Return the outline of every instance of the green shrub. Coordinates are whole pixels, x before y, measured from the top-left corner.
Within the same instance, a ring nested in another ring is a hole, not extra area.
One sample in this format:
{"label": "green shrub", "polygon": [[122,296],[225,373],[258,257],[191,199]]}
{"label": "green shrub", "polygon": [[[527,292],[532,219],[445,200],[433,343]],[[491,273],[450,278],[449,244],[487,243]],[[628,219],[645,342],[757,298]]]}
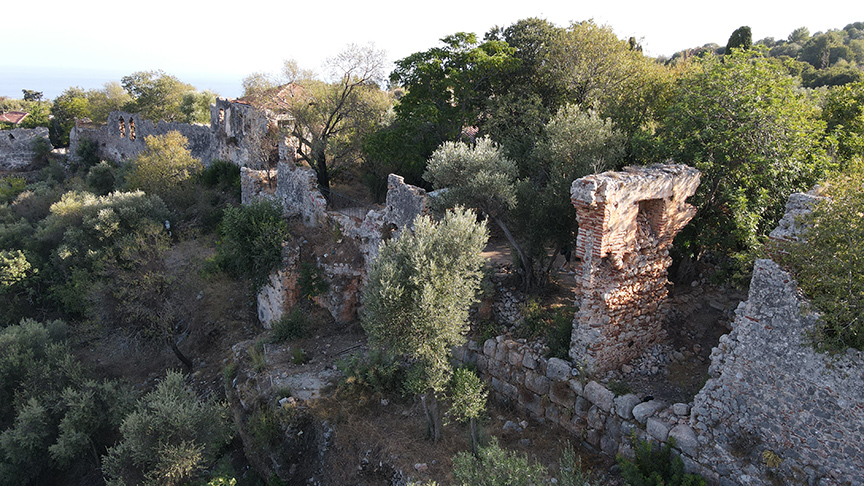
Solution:
{"label": "green shrub", "polygon": [[832,352],[841,352],[850,347],[864,351],[864,271],[864,224],[864,191],[861,186],[861,181],[864,176],[864,159],[859,158],[851,163],[845,172],[834,175],[825,184],[825,190],[829,197],[818,203],[810,215],[804,217],[802,222],[807,228],[802,236],[803,243],[785,245],[786,255],[781,254],[780,262],[791,267],[798,283],[814,308],[821,313],[821,325],[812,336],[815,347]]}
{"label": "green shrub", "polygon": [[38,138],[33,141],[33,152],[34,150],[33,162],[37,164],[43,164],[48,162],[52,149],[52,147],[49,141],[43,138]]}
{"label": "green shrub", "polygon": [[342,374],[338,389],[343,393],[363,395],[367,394],[384,395],[401,395],[405,393],[405,384],[407,377],[406,369],[397,358],[379,350],[370,350],[367,355],[357,354],[353,355],[348,358],[337,361],[337,366]]}
{"label": "green shrub", "polygon": [[8,204],[15,200],[16,197],[25,190],[27,184],[25,178],[18,176],[7,176],[0,179],[0,204]]}
{"label": "green shrub", "polygon": [[672,447],[674,447],[674,439],[670,439],[665,445],[661,447],[648,441],[637,440],[634,436],[631,440],[635,454],[635,461],[630,461],[619,456],[617,460],[621,468],[621,473],[628,485],[635,486],[703,486],[707,483],[700,475],[685,474],[682,458],[672,455]]}
{"label": "green shrub", "polygon": [[298,285],[300,289],[300,294],[301,298],[311,299],[328,291],[329,289],[329,282],[325,280],[321,268],[313,263],[302,262],[299,269]]}
{"label": "green shrub", "polygon": [[202,401],[184,382],[184,376],[180,373],[169,371],[156,388],[141,399],[133,412],[126,416],[120,428],[123,439],[109,450],[102,467],[108,485],[142,484],[147,485],[180,485],[200,468],[213,461],[221,450],[231,439],[233,429],[227,406],[213,401]]}
{"label": "green shrub", "polygon": [[266,283],[271,272],[277,269],[282,262],[282,244],[288,237],[287,223],[282,216],[281,207],[272,201],[262,200],[249,205],[226,209],[220,227],[220,238],[215,265],[233,277],[242,277],[250,280],[256,292]]}
{"label": "green shrub", "polygon": [[0,331],[0,485],[65,483],[58,477],[66,475],[80,480],[82,470],[99,464],[95,453],[112,442],[122,419],[134,403],[134,394],[129,386],[113,381],[97,382],[86,378],[86,371],[65,341],[66,325],[59,321],[43,323],[25,319]]}
{"label": "green shrub", "polygon": [[541,464],[530,464],[527,457],[518,453],[503,449],[498,445],[497,438],[493,437],[488,446],[480,447],[477,457],[469,452],[460,452],[453,457],[453,472],[455,484],[463,486],[530,486],[544,484],[547,471]]}
{"label": "green shrub", "polygon": [[82,170],[86,171],[100,163],[100,158],[98,154],[98,143],[88,139],[84,139],[80,141],[76,150],[76,154],[78,158],[78,163],[75,169],[78,170]]}
{"label": "green shrub", "polygon": [[235,197],[239,199],[241,190],[240,183],[241,185],[240,167],[232,162],[223,160],[215,160],[201,172],[200,177],[203,184],[208,187],[217,187],[225,191],[230,191]]}
{"label": "green shrub", "polygon": [[290,313],[286,313],[283,317],[274,323],[272,327],[271,342],[276,343],[302,338],[307,336],[309,332],[309,326],[308,317],[305,312],[299,308],[295,307]]}
{"label": "green shrub", "polygon": [[116,181],[116,169],[106,161],[103,161],[91,167],[87,175],[86,182],[88,187],[94,194],[101,195],[107,195],[115,189]]}
{"label": "green shrub", "polygon": [[620,396],[625,395],[631,393],[631,389],[628,383],[622,380],[614,380],[609,383],[609,390],[613,392],[616,396]]}
{"label": "green shrub", "polygon": [[574,310],[572,306],[566,306],[556,310],[552,317],[552,321],[551,326],[548,332],[548,346],[549,348],[548,357],[556,357],[562,359],[569,359],[569,352],[571,344],[571,338],[573,326]]}

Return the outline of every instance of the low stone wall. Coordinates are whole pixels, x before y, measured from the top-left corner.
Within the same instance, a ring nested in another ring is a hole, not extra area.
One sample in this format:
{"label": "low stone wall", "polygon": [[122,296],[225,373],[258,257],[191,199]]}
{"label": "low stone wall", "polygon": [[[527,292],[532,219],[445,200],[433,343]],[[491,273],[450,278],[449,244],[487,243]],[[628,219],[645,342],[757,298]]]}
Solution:
{"label": "low stone wall", "polygon": [[33,129],[18,128],[0,131],[0,170],[13,171],[26,169],[32,164],[35,154],[34,145],[38,139],[44,140],[50,148],[49,131],[46,127],[38,127]]}
{"label": "low stone wall", "polygon": [[524,343],[501,336],[487,340],[480,348],[473,340],[453,351],[456,361],[475,365],[479,373],[489,384],[493,397],[524,411],[540,422],[562,427],[583,440],[584,444],[612,456],[632,457],[633,453],[629,438],[633,435],[640,439],[664,443],[674,437],[677,450],[685,460],[687,469],[718,481],[720,476],[697,462],[699,444],[695,431],[689,424],[691,404],[680,403],[668,404],[654,399],[646,401],[634,394],[617,396],[605,386],[590,379],[568,362],[557,358],[546,359],[536,350]]}

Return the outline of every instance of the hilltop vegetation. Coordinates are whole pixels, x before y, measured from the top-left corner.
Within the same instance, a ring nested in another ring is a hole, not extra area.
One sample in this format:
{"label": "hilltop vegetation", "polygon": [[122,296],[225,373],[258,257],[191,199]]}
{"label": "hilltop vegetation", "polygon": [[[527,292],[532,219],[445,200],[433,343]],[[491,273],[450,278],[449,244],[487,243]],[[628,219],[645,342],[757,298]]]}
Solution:
{"label": "hilltop vegetation", "polygon": [[[490,219],[509,240],[522,291],[537,294],[549,285],[553,258],[571,246],[578,228],[569,195],[571,181],[591,173],[672,159],[701,169],[702,183],[691,201],[699,213],[674,242],[675,279],[690,285],[697,261],[718,280],[741,286],[790,195],[824,181],[837,202],[820,205],[813,220],[814,253],[793,253],[791,261],[818,305],[830,313],[820,339],[828,350],[861,345],[859,245],[837,246],[860,238],[860,181],[864,144],[864,22],[813,35],[800,27],[785,40],[752,40],[747,26],[734,31],[725,47],[708,45],[659,60],[645,56],[635,39],[619,40],[610,27],[587,21],[560,26],[532,17],[481,35],[460,32],[444,36],[440,44],[398,60],[384,91],[381,52],[353,46],[332,60],[324,78],[287,61],[281,77],[257,72],[243,81],[247,97],[263,97],[284,83],[293,83],[292,121],[270,128],[261,147],[278,137],[292,138],[301,162],[314,167],[328,199],[330,186],[349,186],[379,201],[386,192],[386,176],[393,172],[426,189],[449,189],[436,199],[435,211],[461,207],[440,223],[424,218],[412,238],[387,242],[371,271],[363,325],[383,353],[344,366],[358,396],[386,400],[408,389],[420,397],[436,439],[446,415],[470,423],[473,455],[458,455],[456,481],[474,485],[491,476],[537,484],[555,475],[476,432],[488,392],[470,370],[451,368],[448,347],[465,339],[467,308],[483,284],[479,256],[487,231],[470,210]],[[281,262],[290,227],[276,205],[239,205],[239,166],[219,160],[206,167],[190,155],[183,137],[175,133],[146,139],[147,149],[131,161],[100,160],[95,146],[83,142],[77,167],[53,154],[33,172],[1,175],[0,201],[0,484],[71,484],[79,476],[98,484],[236,484],[238,471],[204,476],[231,441],[232,430],[219,397],[201,398],[170,365],[204,373],[220,367],[235,342],[226,342],[254,328],[254,295]],[[214,93],[199,91],[162,71],[140,71],[95,91],[71,87],[51,102],[27,89],[23,100],[0,99],[0,109],[29,111],[23,127],[48,126],[54,146],[66,146],[74,118],[103,122],[112,109],[128,110],[154,120],[209,123]],[[124,377],[98,365],[110,339],[138,352],[147,368]],[[297,312],[283,319],[280,341],[310,335],[300,303]],[[585,481],[571,454],[562,461],[559,477]],[[257,409],[253,424],[265,429],[287,418]],[[194,334],[212,356],[190,356],[188,335]],[[202,288],[230,288],[205,305]],[[472,252],[464,261],[454,253],[457,242]],[[829,274],[815,269],[821,260],[832,260]],[[268,441],[278,441],[279,434],[258,430]],[[514,472],[496,468],[495,461],[513,465]],[[415,339],[421,322],[425,340]]]}

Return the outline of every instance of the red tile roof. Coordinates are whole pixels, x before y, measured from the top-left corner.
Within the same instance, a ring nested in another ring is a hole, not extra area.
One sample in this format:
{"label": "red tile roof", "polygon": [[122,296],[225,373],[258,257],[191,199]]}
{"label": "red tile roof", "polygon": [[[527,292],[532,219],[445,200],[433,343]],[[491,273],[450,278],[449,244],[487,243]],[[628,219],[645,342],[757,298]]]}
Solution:
{"label": "red tile roof", "polygon": [[26,112],[14,111],[4,113],[0,113],[0,122],[4,122],[18,125],[29,113]]}

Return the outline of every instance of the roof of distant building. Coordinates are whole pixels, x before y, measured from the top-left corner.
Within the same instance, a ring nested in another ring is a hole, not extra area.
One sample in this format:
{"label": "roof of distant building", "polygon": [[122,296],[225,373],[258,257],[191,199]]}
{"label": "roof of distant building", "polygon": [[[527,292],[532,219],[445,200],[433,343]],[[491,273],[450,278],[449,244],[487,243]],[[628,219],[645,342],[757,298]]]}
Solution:
{"label": "roof of distant building", "polygon": [[12,123],[13,124],[20,124],[21,122],[29,113],[25,112],[17,111],[8,111],[10,112],[0,113],[0,122]]}

